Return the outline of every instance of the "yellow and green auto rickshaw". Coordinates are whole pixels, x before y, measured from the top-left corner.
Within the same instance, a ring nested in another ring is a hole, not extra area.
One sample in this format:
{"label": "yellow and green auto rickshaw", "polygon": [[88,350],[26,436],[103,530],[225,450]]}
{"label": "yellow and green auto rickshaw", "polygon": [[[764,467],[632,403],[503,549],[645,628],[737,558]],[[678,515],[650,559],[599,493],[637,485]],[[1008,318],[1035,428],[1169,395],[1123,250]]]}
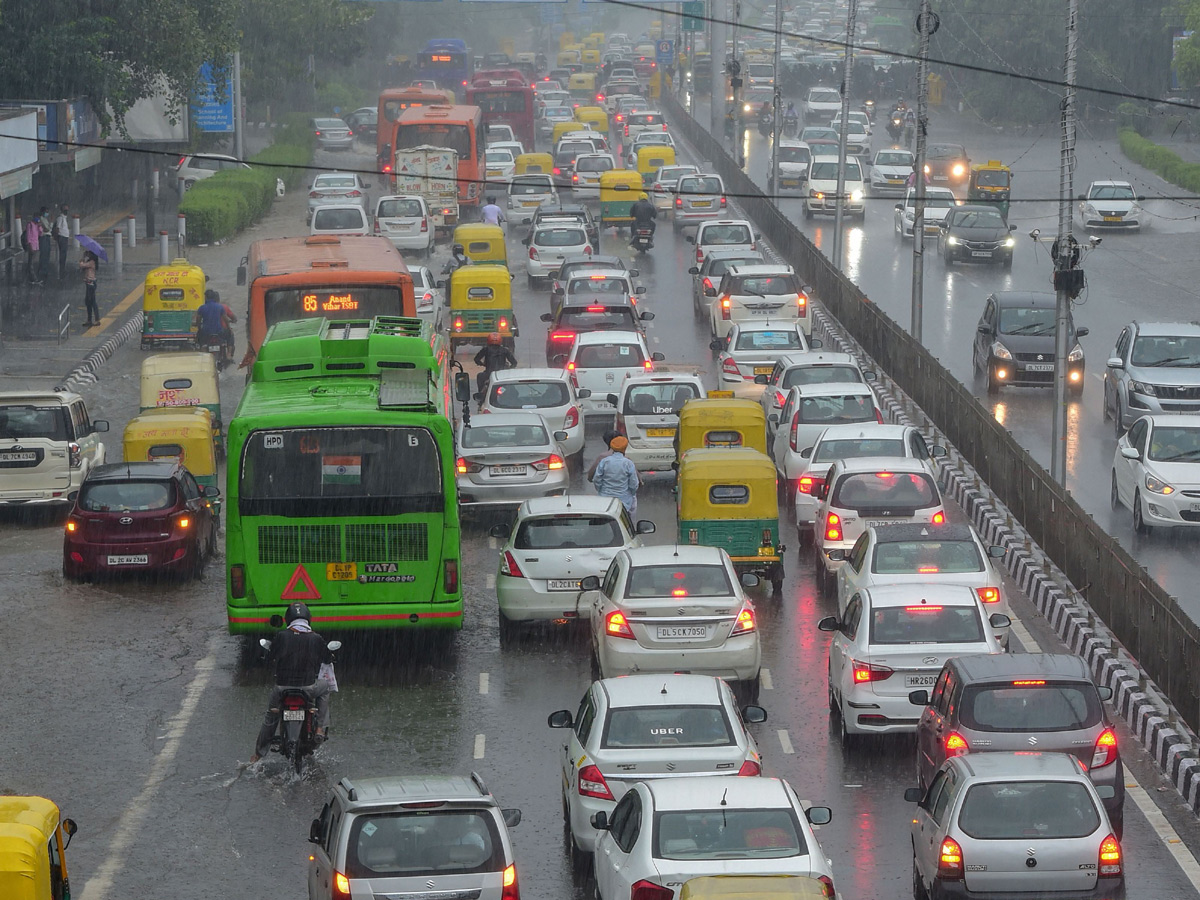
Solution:
{"label": "yellow and green auto rickshaw", "polygon": [[500,226],[480,223],[459,224],[453,232],[452,243],[462,244],[466,255],[474,264],[494,264],[507,267],[507,255],[504,232]]}
{"label": "yellow and green auto rickshaw", "polygon": [[640,146],[637,153],[636,169],[641,177],[643,186],[648,190],[656,178],[658,170],[664,166],[670,166],[676,164],[676,153],[673,147],[661,145]]}
{"label": "yellow and green auto rickshaw", "polygon": [[514,349],[518,328],[512,303],[511,278],[509,271],[504,265],[464,265],[454,271],[447,286],[450,311],[450,326],[449,339],[452,352],[459,344],[484,345],[492,332],[499,333],[506,347]]}
{"label": "yellow and green auto rickshaw", "polygon": [[515,175],[532,174],[551,174],[553,169],[553,158],[550,153],[532,152],[518,155],[515,159]]}
{"label": "yellow and green auto rickshaw", "polygon": [[996,205],[1005,221],[1009,213],[1012,175],[1011,169],[997,160],[989,160],[987,163],[972,165],[967,190],[967,201]]}
{"label": "yellow and green auto rickshaw", "polygon": [[140,346],[143,350],[169,345],[196,346],[196,330],[192,324],[196,310],[203,304],[205,292],[205,275],[201,268],[182,258],[177,258],[168,265],[156,267],[149,272],[144,280],[142,337]]}
{"label": "yellow and green auto rickshaw", "polygon": [[[212,436],[211,412],[206,407],[195,406],[152,409],[132,418],[126,426],[123,437],[124,462],[174,460],[185,466],[202,488],[210,486],[219,490],[217,462]],[[218,518],[220,514],[220,501],[213,498],[212,503]]]}
{"label": "yellow and green auto rickshaw", "polygon": [[580,64],[581,60],[581,55],[578,49],[572,49],[564,48],[559,50],[556,56],[556,65],[560,68],[566,67],[573,63]]}
{"label": "yellow and green auto rickshaw", "polygon": [[574,116],[576,121],[585,125],[602,135],[607,135],[609,128],[609,120],[607,112],[602,106],[586,105],[575,109]]}
{"label": "yellow and green auto rickshaw", "polygon": [[58,805],[44,798],[31,796],[0,796],[0,896],[6,900],[68,900],[71,896],[65,851],[78,828],[71,818],[61,819]]}
{"label": "yellow and green auto rickshaw", "polygon": [[576,43],[575,33],[567,31],[562,33],[558,37],[558,41],[559,49],[562,50],[568,46]]}
{"label": "yellow and green auto rickshaw", "polygon": [[605,41],[605,34],[602,32],[592,32],[582,38],[582,42],[586,49],[598,51],[604,47]]}
{"label": "yellow and green auto rickshaw", "polygon": [[[686,881],[680,890],[677,900],[826,900],[834,895],[834,886],[819,877],[804,875],[765,874],[761,875],[723,875],[694,877]],[[805,812],[814,825],[830,822],[830,809],[823,807],[812,807]],[[774,829],[767,828],[761,836],[757,836],[756,846],[760,843],[765,845],[775,837]]]}
{"label": "yellow and green auto rickshaw", "polygon": [[727,449],[693,449],[684,456],[679,464],[676,488],[678,535],[679,543],[719,547],[726,550],[739,574],[751,573],[771,582],[775,594],[781,593],[784,576],[782,557],[785,548],[780,541],[779,514],[775,465],[765,453],[747,448]]}
{"label": "yellow and green auto rickshaw", "polygon": [[567,89],[575,106],[584,105],[595,105],[597,92],[596,73],[592,72],[581,72],[573,74],[569,77]]}
{"label": "yellow and green auto rickshaw", "polygon": [[601,228],[607,225],[622,226],[631,224],[633,219],[630,209],[638,199],[646,196],[642,186],[641,176],[633,170],[621,169],[613,169],[601,173],[599,183],[600,209]]}
{"label": "yellow and green auto rickshaw", "polygon": [[766,420],[761,404],[747,399],[715,397],[710,394],[707,398],[687,401],[680,411],[679,425],[675,439],[676,459],[682,461],[684,454],[690,450],[701,448],[749,448],[766,454]]}
{"label": "yellow and green auto rickshaw", "polygon": [[212,442],[218,458],[224,458],[225,439],[216,366],[212,354],[200,352],[175,354],[155,354],[142,361],[140,380],[140,412],[158,408],[205,407],[211,414]]}
{"label": "yellow and green auto rickshaw", "polygon": [[584,66],[595,71],[601,67],[601,55],[598,49],[587,48],[585,44],[585,49],[581,51],[581,61]]}

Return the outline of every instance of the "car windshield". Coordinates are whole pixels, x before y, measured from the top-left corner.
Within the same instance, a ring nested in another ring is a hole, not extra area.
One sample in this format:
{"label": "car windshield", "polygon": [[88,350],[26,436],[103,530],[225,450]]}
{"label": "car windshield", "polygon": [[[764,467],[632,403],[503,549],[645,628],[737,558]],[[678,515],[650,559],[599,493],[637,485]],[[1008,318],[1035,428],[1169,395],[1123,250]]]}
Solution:
{"label": "car windshield", "polygon": [[720,565],[685,564],[680,565],[638,566],[629,570],[625,593],[626,598],[733,597],[733,591],[725,567]]}
{"label": "car windshield", "polygon": [[[836,161],[813,162],[810,174],[810,180],[823,180],[836,181],[838,177],[838,165]],[[845,181],[861,181],[861,172],[857,163],[848,159],[845,165]]]}
{"label": "car windshield", "polygon": [[680,180],[678,187],[678,192],[684,194],[711,195],[719,194],[722,189],[721,180],[717,176],[702,177],[687,177]]}
{"label": "car windshield", "polygon": [[356,180],[354,176],[318,176],[314,183],[314,188],[352,188],[356,186]]}
{"label": "car windshield", "polygon": [[690,171],[694,171],[693,167],[687,167],[665,166],[660,168],[656,176],[656,180],[663,183],[668,186],[673,187],[680,177],[685,176]]}
{"label": "car windshield", "polygon": [[61,442],[72,440],[72,436],[69,429],[69,416],[64,406],[5,405],[0,408],[0,439],[45,439]]}
{"label": "car windshield", "polygon": [[789,809],[734,809],[722,807],[717,809],[660,812],[655,815],[653,857],[680,860],[709,859],[772,859],[807,855],[808,850],[794,813]]}
{"label": "car windshield", "polygon": [[839,479],[830,502],[832,506],[863,510],[885,508],[919,509],[940,505],[940,498],[932,477],[926,473],[900,473],[881,471],[877,472],[861,472],[845,474]]}
{"label": "car windshield", "polygon": [[340,119],[330,118],[314,119],[314,124],[317,129],[337,129],[346,127],[346,123]]}
{"label": "car windshield", "polygon": [[637,368],[645,366],[646,358],[638,344],[587,344],[578,348],[574,362],[577,369],[597,368],[601,369],[624,368]]}
{"label": "car windshield", "polygon": [[927,152],[928,159],[966,159],[966,154],[962,147],[955,145],[939,145],[935,144],[930,146]]}
{"label": "car windshield", "polygon": [[1141,367],[1200,367],[1200,336],[1140,336],[1134,341],[1129,365]]}
{"label": "car windshield", "polygon": [[542,424],[523,423],[519,424],[493,425],[478,424],[462,429],[460,443],[463,448],[474,449],[525,447],[545,447],[550,442],[545,428]]}
{"label": "car windshield", "polygon": [[826,90],[822,91],[811,91],[807,100],[811,103],[840,103],[841,99],[840,95],[837,91],[831,90]]}
{"label": "car windshield", "polygon": [[626,393],[622,413],[626,415],[678,415],[681,408],[689,400],[699,398],[700,393],[695,384],[663,382],[637,385],[630,387]]}
{"label": "car windshield", "polygon": [[810,158],[810,152],[807,148],[799,147],[780,147],[778,153],[779,162],[784,163],[807,163]]}
{"label": "car windshield", "polygon": [[[728,291],[731,295],[749,295],[763,297],[768,296],[791,295],[799,293],[800,289],[798,278],[791,274],[777,275],[731,276]],[[705,235],[707,244],[707,230]]]}
{"label": "car windshield", "polygon": [[998,210],[990,208],[980,208],[960,211],[953,216],[952,226],[971,228],[1004,228],[1005,224],[1003,218]]}
{"label": "car windshield", "polygon": [[590,516],[567,514],[526,518],[518,528],[514,543],[514,548],[527,550],[573,549],[615,547],[623,546],[624,540],[620,525],[615,518],[605,515]]}
{"label": "car windshield", "polygon": [[967,685],[959,708],[963,724],[974,730],[1015,733],[1073,731],[1095,727],[1102,721],[1102,710],[1097,691],[1091,683],[1075,682],[1056,682],[1032,677],[997,683]]}
{"label": "car windshield", "polygon": [[377,210],[377,216],[381,218],[419,217],[423,216],[422,204],[419,199],[385,199],[380,201]]}
{"label": "car windshield", "polygon": [[800,366],[790,369],[785,373],[781,387],[786,389],[796,386],[819,384],[846,383],[862,383],[863,379],[860,371],[854,365],[824,365]]}
{"label": "car windshield", "polygon": [[704,228],[701,235],[697,237],[696,244],[702,246],[737,244],[750,244],[753,240],[749,227],[745,225],[737,224],[733,225],[712,225]]}
{"label": "car windshield", "polygon": [[1055,334],[1055,309],[1051,307],[1005,307],[1000,309],[999,322],[999,331],[1003,334],[1016,335],[1049,336]]}
{"label": "car windshield", "polygon": [[875,165],[884,166],[911,167],[914,160],[912,154],[905,151],[882,151],[876,156]]}
{"label": "car windshield", "polygon": [[638,326],[631,307],[625,306],[605,306],[596,304],[585,307],[564,307],[558,319],[557,327],[579,330],[635,330]]}
{"label": "car windshield", "polygon": [[912,575],[977,573],[985,570],[983,560],[974,541],[918,541],[883,541],[875,547],[871,571],[878,574],[899,574]]}
{"label": "car windshield", "polygon": [[508,410],[553,408],[567,405],[571,399],[566,385],[561,380],[552,381],[523,381],[515,382],[507,381],[492,385],[488,402],[491,408]]}
{"label": "car windshield", "polygon": [[811,140],[822,139],[830,139],[837,140],[838,136],[837,132],[830,128],[822,126],[811,126],[804,129],[801,136],[801,140],[807,142]]}
{"label": "car windshield", "polygon": [[[953,209],[957,204],[956,199],[952,196],[930,191],[927,193],[925,201],[926,209]],[[906,201],[906,206],[910,209],[914,209],[916,201],[915,194],[910,194]]]}
{"label": "car windshield", "polygon": [[588,243],[583,230],[557,229],[546,229],[537,231],[531,244],[542,247],[551,247],[574,246]]}
{"label": "car windshield", "polygon": [[1092,796],[1083,784],[1073,781],[1006,781],[970,785],[958,816],[958,823],[963,832],[977,840],[1014,840],[1081,838],[1093,834],[1100,826],[1101,820]]}
{"label": "car windshield", "polygon": [[628,707],[611,709],[602,736],[602,746],[611,749],[702,747],[728,746],[734,744],[730,726],[722,706],[672,706]]}
{"label": "car windshield", "polygon": [[[1094,186],[1089,193],[1089,199],[1094,200],[1117,200],[1132,201],[1136,198],[1131,187],[1127,185],[1103,185],[1101,186]],[[1007,184],[1007,178],[1003,183]]]}
{"label": "car windshield", "polygon": [[843,439],[822,440],[817,446],[812,457],[813,462],[831,462],[840,459],[851,459],[867,457],[905,457],[904,442],[900,439],[847,438]]}
{"label": "car windshield", "polygon": [[978,185],[988,187],[1008,187],[1009,183],[1009,174],[1006,170],[988,169],[981,169],[976,172],[975,178]]}
{"label": "car windshield", "polygon": [[547,194],[551,192],[551,182],[547,179],[543,180],[517,177],[512,183],[509,189],[510,195],[519,196],[524,195]]}
{"label": "car windshield", "polygon": [[79,509],[90,512],[126,512],[164,510],[174,505],[174,489],[171,481],[157,481],[85,482],[79,500]]}
{"label": "car windshield", "polygon": [[443,809],[434,811],[408,811],[396,813],[358,813],[353,818],[346,848],[345,875],[352,879],[434,876],[438,877],[501,871],[505,865],[504,849],[493,816],[483,811]]}
{"label": "car windshield", "polygon": [[870,642],[874,644],[897,645],[943,643],[979,643],[985,640],[979,610],[974,606],[947,606],[923,604],[905,607],[885,607],[872,610]]}
{"label": "car windshield", "polygon": [[739,331],[733,350],[738,351],[772,351],[801,350],[805,349],[799,334],[795,329],[772,331]]}
{"label": "car windshield", "polygon": [[1200,461],[1200,429],[1169,425],[1163,425],[1153,428],[1148,455],[1150,459],[1165,462],[1193,462]]}

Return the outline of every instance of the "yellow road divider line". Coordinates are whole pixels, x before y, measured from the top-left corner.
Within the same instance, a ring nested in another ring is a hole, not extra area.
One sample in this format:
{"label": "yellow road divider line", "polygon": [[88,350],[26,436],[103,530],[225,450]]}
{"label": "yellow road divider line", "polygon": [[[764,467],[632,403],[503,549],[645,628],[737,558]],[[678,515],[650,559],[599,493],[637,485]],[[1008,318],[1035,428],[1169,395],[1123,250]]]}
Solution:
{"label": "yellow road divider line", "polygon": [[95,337],[101,334],[115,323],[136,302],[140,299],[143,293],[143,285],[135,288],[112,309],[108,315],[102,317],[99,325],[89,328],[83,333],[88,337]]}

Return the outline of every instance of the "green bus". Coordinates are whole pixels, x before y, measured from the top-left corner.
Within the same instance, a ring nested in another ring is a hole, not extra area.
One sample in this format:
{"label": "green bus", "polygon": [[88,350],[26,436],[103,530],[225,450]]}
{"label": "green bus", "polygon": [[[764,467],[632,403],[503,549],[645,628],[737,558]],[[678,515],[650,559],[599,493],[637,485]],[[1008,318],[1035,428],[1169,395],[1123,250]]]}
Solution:
{"label": "green bus", "polygon": [[462,629],[460,525],[455,486],[449,351],[443,338],[418,318],[380,317],[357,321],[293,320],[274,324],[259,351],[250,380],[228,429],[227,511],[227,607],[229,632],[236,634],[270,633],[269,619],[296,600],[308,604],[316,626],[326,631],[403,628]]}

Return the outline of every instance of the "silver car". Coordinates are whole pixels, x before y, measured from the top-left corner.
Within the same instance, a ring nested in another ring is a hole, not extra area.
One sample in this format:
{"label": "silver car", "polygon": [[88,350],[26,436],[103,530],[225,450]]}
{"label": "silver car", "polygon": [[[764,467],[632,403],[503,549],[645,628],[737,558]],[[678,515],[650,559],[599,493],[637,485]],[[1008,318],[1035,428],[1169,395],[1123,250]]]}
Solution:
{"label": "silver car", "polygon": [[[719,352],[718,372],[722,389],[732,389],[748,384],[754,388],[756,376],[771,374],[780,358],[789,353],[801,353],[822,345],[818,339],[810,344],[801,324],[794,320],[775,321],[761,320],[733,324],[724,338],[712,341],[710,348]],[[755,392],[762,392],[760,385]]]}
{"label": "silver car", "polygon": [[306,224],[310,224],[315,210],[321,206],[353,204],[361,206],[364,214],[368,214],[368,189],[370,185],[356,173],[322,173],[315,176],[308,195]]}
{"label": "silver car", "polygon": [[456,440],[459,455],[455,463],[459,501],[461,506],[515,506],[532,497],[550,496],[564,493],[569,483],[565,452],[558,442],[566,438],[566,432],[551,432],[542,417],[535,412],[523,411],[476,416],[470,426],[459,423]]}
{"label": "silver car", "polygon": [[348,124],[340,118],[313,118],[310,122],[319,147],[326,150],[350,150],[354,144],[354,133]]}
{"label": "silver car", "polygon": [[1074,900],[1125,900],[1123,851],[1104,810],[1100,796],[1079,760],[1067,754],[1026,752],[969,754],[948,759],[934,776],[927,791],[910,787],[904,798],[918,803],[911,825],[913,856],[914,898],[1038,898],[1050,896]]}
{"label": "silver car", "polygon": [[560,368],[517,368],[493,372],[490,377],[486,395],[482,398],[480,412],[490,414],[521,410],[534,411],[541,416],[552,430],[564,432],[566,436],[558,440],[569,464],[582,469],[584,434],[580,401],[591,396],[589,390],[576,388],[568,373]]}
{"label": "silver car", "polygon": [[1142,415],[1166,413],[1200,413],[1200,325],[1193,323],[1152,323],[1132,322],[1122,329],[1106,365],[1103,405],[1104,419],[1113,418],[1118,437]]}

